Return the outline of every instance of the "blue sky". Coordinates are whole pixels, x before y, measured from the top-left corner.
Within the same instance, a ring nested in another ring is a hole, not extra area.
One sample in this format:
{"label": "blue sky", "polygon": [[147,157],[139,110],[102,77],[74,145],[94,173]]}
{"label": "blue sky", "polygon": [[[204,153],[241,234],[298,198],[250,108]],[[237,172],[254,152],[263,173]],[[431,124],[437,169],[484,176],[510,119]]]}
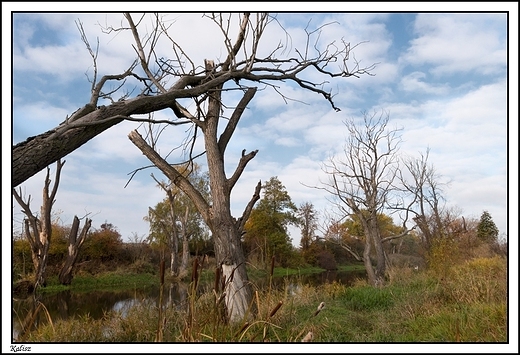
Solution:
{"label": "blue sky", "polygon": [[[366,65],[377,63],[373,77],[350,78],[336,85],[336,103],[342,110],[338,114],[319,96],[300,91],[289,85],[281,86],[284,93],[295,100],[286,102],[272,90],[261,90],[249,106],[231,142],[226,159],[231,168],[238,160],[242,149],[259,149],[259,153],[250,163],[232,195],[233,210],[237,216],[251,196],[257,182],[277,175],[296,204],[312,202],[320,213],[331,208],[325,193],[305,186],[316,186],[326,179],[321,169],[321,162],[342,150],[346,132],[342,121],[351,117],[360,118],[363,111],[389,111],[391,125],[403,128],[401,153],[416,156],[430,147],[430,161],[442,177],[451,182],[445,193],[447,205],[456,208],[466,217],[478,218],[484,209],[489,211],[502,234],[507,232],[508,136],[510,140],[509,152],[510,204],[512,216],[518,216],[518,121],[518,36],[518,3],[444,3],[435,9],[419,3],[388,3],[369,6],[357,3],[309,3],[301,7],[306,11],[384,11],[380,13],[331,13],[279,14],[278,19],[291,34],[292,48],[301,48],[305,38],[302,29],[310,21],[310,29],[326,22],[337,21],[323,31],[321,41],[343,38],[353,44],[363,42],[355,51],[356,58]],[[91,59],[80,39],[74,20],[80,19],[92,45],[99,38],[99,75],[121,73],[135,57],[128,34],[103,34],[98,24],[118,25],[124,18],[120,14],[76,13],[14,15],[12,26],[7,15],[3,10],[3,43],[5,49],[12,31],[12,52],[3,50],[3,102],[7,103],[7,91],[12,94],[12,112],[5,112],[11,106],[3,104],[3,126],[13,125],[3,130],[2,151],[5,171],[10,146],[54,127],[89,100],[90,84],[85,73],[92,75]],[[113,127],[66,157],[54,210],[62,224],[70,224],[74,215],[83,216],[88,212],[96,228],[106,221],[116,226],[126,241],[136,233],[140,238],[148,233],[148,225],[143,219],[149,207],[165,198],[149,174],[164,178],[159,171],[150,169],[140,172],[125,189],[132,170],[150,164],[126,136],[137,124],[126,122]],[[221,38],[208,21],[201,21],[200,15],[171,14],[172,32],[191,56],[201,63],[204,58],[222,55]],[[32,211],[39,211],[44,175],[43,171],[21,184],[24,194],[33,196]],[[503,13],[451,13],[469,9],[476,11],[511,10],[509,41],[510,61],[508,69],[507,15]],[[22,215],[16,202],[6,207],[10,186],[4,182],[4,208],[12,208],[15,224],[21,222]],[[274,30],[267,33],[261,49],[268,52],[283,36]],[[160,141],[161,153],[179,144],[178,135],[170,134]],[[81,3],[60,3],[58,10],[89,11],[93,9]],[[96,3],[96,11],[112,11],[114,5]],[[30,10],[43,11],[53,9],[40,3],[31,5]],[[517,237],[517,222],[515,217],[508,234]],[[12,92],[7,79],[11,73],[9,53],[13,60]],[[300,235],[297,230],[290,230],[294,244],[298,245]],[[220,8],[237,10],[236,5],[221,3]],[[292,10],[292,5],[279,3],[281,10]],[[439,13],[394,13],[415,10]],[[28,10],[27,6],[11,5],[14,10]],[[12,224],[3,213],[4,229]],[[170,10],[195,10],[184,5]],[[171,55],[167,48],[163,48],[164,55]]]}
{"label": "blue sky", "polygon": [[[356,58],[366,65],[378,63],[371,76],[346,79],[337,86],[336,104],[343,110],[337,114],[320,96],[303,92],[287,84],[284,93],[298,101],[286,102],[270,89],[259,92],[249,107],[233,139],[227,160],[232,167],[243,148],[260,152],[247,168],[233,195],[233,208],[237,215],[250,198],[256,181],[278,176],[296,204],[312,202],[319,211],[331,208],[323,192],[304,186],[317,186],[326,179],[319,164],[333,154],[340,154],[345,136],[344,119],[361,116],[361,112],[388,111],[391,126],[403,128],[401,152],[417,156],[429,147],[431,162],[442,176],[451,182],[445,193],[448,205],[459,209],[463,216],[478,218],[484,209],[489,211],[502,234],[507,232],[507,16],[503,13],[422,13],[321,13],[278,14],[278,19],[292,35],[292,47],[301,47],[304,38],[302,28],[308,23],[310,28],[334,21],[322,35],[322,42],[343,37],[352,44],[361,43],[355,50]],[[74,20],[81,19],[91,43],[100,42],[98,63],[100,75],[123,72],[135,56],[127,34],[102,34],[99,24],[118,24],[124,18],[118,14],[96,14],[74,13],[49,14],[34,13],[13,15],[13,144],[54,127],[88,100],[90,86],[86,74],[92,74],[90,57],[79,37]],[[164,197],[151,178],[150,172],[163,179],[160,172],[150,169],[138,174],[125,189],[131,171],[149,163],[126,137],[136,123],[123,123],[109,130],[66,157],[55,208],[62,223],[70,224],[73,216],[91,213],[96,228],[106,220],[118,228],[124,239],[148,234],[148,224],[142,220],[148,209]],[[219,55],[220,37],[201,39],[214,32],[200,14],[171,14],[172,29],[182,34],[180,41],[194,58]],[[42,172],[21,185],[24,193],[33,195],[33,209],[38,210],[44,176]],[[196,32],[185,29],[197,21],[210,30]],[[280,33],[272,32],[273,41],[265,40],[262,48],[269,51]],[[164,152],[179,143],[173,139],[163,139]],[[291,230],[293,241],[297,246],[299,239],[298,231]],[[20,209],[15,204],[15,221],[21,221]],[[201,41],[205,46],[193,46]]]}

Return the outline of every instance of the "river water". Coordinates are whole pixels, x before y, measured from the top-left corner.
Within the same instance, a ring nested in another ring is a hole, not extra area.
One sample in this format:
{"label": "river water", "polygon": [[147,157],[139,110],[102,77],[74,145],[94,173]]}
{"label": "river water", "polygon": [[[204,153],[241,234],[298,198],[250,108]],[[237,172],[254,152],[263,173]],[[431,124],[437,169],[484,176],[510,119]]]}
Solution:
{"label": "river water", "polygon": [[[38,312],[34,322],[35,326],[46,323],[49,315],[53,322],[59,319],[68,319],[74,317],[84,317],[88,315],[91,319],[101,319],[106,312],[114,310],[124,313],[131,307],[144,302],[157,304],[159,297],[159,286],[155,287],[141,288],[122,291],[109,291],[77,292],[68,290],[50,295],[43,295],[39,300],[45,307],[45,311]],[[271,285],[275,288],[284,288],[293,289],[299,284],[307,284],[314,286],[335,281],[348,286],[355,280],[366,277],[365,271],[354,271],[346,272],[326,271],[328,272],[317,273],[301,276],[288,276],[274,278]],[[21,323],[34,306],[34,300],[31,296],[25,299],[14,299],[12,307],[13,311],[12,323],[13,339],[17,338],[21,329]],[[185,304],[189,287],[187,283],[173,283],[165,285],[163,299],[165,304],[181,307]],[[211,291],[213,283],[206,283],[199,286],[201,292]],[[264,280],[255,282],[257,288],[267,287],[268,282]]]}

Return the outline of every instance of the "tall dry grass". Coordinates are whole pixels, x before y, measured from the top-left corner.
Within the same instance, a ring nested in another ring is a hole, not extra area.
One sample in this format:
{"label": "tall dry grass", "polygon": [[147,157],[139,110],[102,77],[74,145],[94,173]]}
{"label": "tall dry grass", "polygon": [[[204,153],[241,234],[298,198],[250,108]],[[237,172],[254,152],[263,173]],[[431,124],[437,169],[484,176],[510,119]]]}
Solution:
{"label": "tall dry grass", "polygon": [[256,288],[254,300],[257,311],[250,320],[235,324],[228,324],[224,317],[222,306],[222,288],[201,293],[195,277],[192,281],[191,288],[186,304],[179,306],[167,305],[160,310],[155,302],[143,302],[126,310],[108,312],[100,321],[86,317],[53,323],[53,327],[43,326],[26,335],[25,341],[94,342],[260,342],[486,342],[507,342],[508,337],[507,316],[507,260],[499,257],[487,258],[484,257],[445,266],[440,270],[417,271],[411,268],[394,269],[387,285],[381,288],[373,288],[361,279],[349,288],[335,282],[313,287],[300,282],[296,284],[288,282],[281,290],[268,287],[264,289]]}

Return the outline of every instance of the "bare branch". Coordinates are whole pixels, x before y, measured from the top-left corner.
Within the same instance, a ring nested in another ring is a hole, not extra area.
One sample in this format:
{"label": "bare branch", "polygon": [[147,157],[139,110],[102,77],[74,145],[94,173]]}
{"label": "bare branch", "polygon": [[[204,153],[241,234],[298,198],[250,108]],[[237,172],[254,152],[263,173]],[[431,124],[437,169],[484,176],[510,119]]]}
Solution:
{"label": "bare branch", "polygon": [[128,22],[135,41],[137,46],[136,51],[139,57],[141,65],[144,71],[148,77],[161,92],[164,93],[167,91],[158,81],[149,69],[147,59],[145,55],[143,47],[141,43],[141,40],[137,31],[137,27],[134,23],[130,13],[123,13]]}
{"label": "bare branch", "polygon": [[128,136],[129,138],[143,153],[151,161],[175,184],[192,200],[206,222],[210,220],[209,211],[209,206],[207,202],[198,190],[191,184],[187,178],[186,178],[173,167],[169,164],[156,152],[147,144],[138,132],[134,130]]}
{"label": "bare branch", "polygon": [[221,153],[224,154],[228,143],[245,109],[249,103],[253,98],[256,92],[257,88],[248,88],[244,95],[238,104],[233,113],[224,131],[220,136],[218,143]]}
{"label": "bare branch", "polygon": [[[308,39],[305,55],[299,58],[287,56],[288,44],[275,44],[274,49],[262,58],[258,57],[259,44],[265,33],[265,27],[275,19],[267,14],[256,14],[256,22],[250,14],[241,15],[237,28],[237,37],[233,43],[230,38],[226,39],[226,57],[222,63],[216,63],[212,75],[205,76],[202,66],[195,67],[187,54],[168,33],[169,26],[156,13],[152,19],[151,29],[143,36],[145,14],[136,23],[130,14],[126,12],[125,17],[129,24],[115,28],[107,26],[101,28],[104,33],[112,33],[127,30],[131,31],[138,59],[124,73],[117,75],[105,75],[96,83],[98,69],[96,63],[97,51],[90,46],[80,23],[76,24],[94,64],[94,78],[89,102],[54,129],[13,146],[13,186],[16,186],[45,167],[63,157],[103,131],[131,117],[168,108],[172,109],[177,118],[190,120],[203,130],[205,123],[198,113],[194,114],[177,102],[182,98],[194,99],[197,106],[206,100],[206,94],[221,90],[228,83],[238,83],[243,80],[271,87],[287,100],[276,83],[292,81],[304,89],[321,95],[330,103],[333,109],[338,110],[327,81],[311,82],[301,74],[310,69],[326,78],[338,78],[368,74],[374,66],[362,67],[356,60],[353,69],[346,67],[353,57],[352,47],[348,42],[342,41],[343,48],[333,42],[320,49],[318,45],[320,28],[306,31],[309,37],[318,34],[313,43]],[[136,79],[140,86],[139,95],[147,94],[152,96],[130,97],[131,93],[126,93],[117,101],[107,106],[97,106],[100,98],[112,100],[111,96],[124,87],[119,84],[115,90],[103,90],[109,81],[123,81]],[[173,59],[156,58],[156,48],[160,45],[159,38],[167,38],[173,44]],[[232,32],[222,17],[213,19],[225,37]],[[133,72],[139,62],[146,75],[142,78]],[[242,61],[237,59],[242,49],[246,55]],[[154,71],[151,66],[153,58],[159,67]],[[174,83],[169,89],[164,84],[170,80]],[[221,140],[222,147],[226,147],[227,138]],[[68,129],[65,123],[78,123]],[[52,142],[57,139],[61,140],[59,146]],[[310,49],[313,45],[314,55]],[[337,63],[341,63],[338,70]]]}
{"label": "bare branch", "polygon": [[96,84],[97,78],[97,59],[99,47],[99,38],[97,38],[97,43],[95,53],[92,49],[89,42],[83,27],[83,25],[78,19],[75,23],[80,33],[82,41],[84,42],[89,53],[92,58],[93,64],[93,71],[94,69],[93,77],[91,83],[92,83],[91,92],[94,92],[95,82]]}
{"label": "bare branch", "polygon": [[236,183],[243,172],[248,162],[254,158],[258,152],[258,150],[253,151],[247,154],[245,154],[245,149],[242,153],[242,155],[238,165],[234,172],[232,176],[228,179],[227,184],[229,191],[231,191]]}
{"label": "bare branch", "polygon": [[260,180],[255,187],[255,191],[251,199],[245,209],[241,217],[237,220],[236,225],[237,223],[237,229],[241,235],[244,230],[244,226],[247,220],[248,220],[253,208],[256,203],[260,198],[260,193],[262,185]]}
{"label": "bare branch", "polygon": [[57,191],[60,179],[61,174],[61,170],[66,161],[63,161],[62,163],[61,159],[57,161],[57,165],[55,175],[55,180],[51,194],[49,197],[49,199],[52,205],[55,201],[55,198]]}

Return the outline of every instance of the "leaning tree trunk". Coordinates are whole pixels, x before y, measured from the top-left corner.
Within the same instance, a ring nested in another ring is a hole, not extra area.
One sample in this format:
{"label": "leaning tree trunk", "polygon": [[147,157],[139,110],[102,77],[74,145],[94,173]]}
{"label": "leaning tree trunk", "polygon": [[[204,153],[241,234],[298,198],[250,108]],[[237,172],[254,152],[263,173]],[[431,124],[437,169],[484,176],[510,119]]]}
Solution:
{"label": "leaning tree trunk", "polygon": [[176,99],[202,95],[215,86],[232,78],[231,74],[224,75],[197,86],[184,89],[187,85],[198,84],[206,76],[185,76],[167,92],[154,96],[139,96],[128,100],[118,101],[106,106],[97,106],[97,100],[104,83],[109,80],[120,80],[132,74],[128,71],[120,75],[105,75],[96,86],[90,102],[75,112],[64,121],[54,128],[44,133],[31,137],[13,146],[12,153],[12,188],[16,187],[49,165],[61,159],[109,128],[119,123],[133,115],[145,114],[170,108],[177,114],[180,109]]}
{"label": "leaning tree trunk", "polygon": [[70,285],[72,281],[73,277],[73,269],[77,259],[81,247],[86,239],[89,228],[90,229],[92,220],[87,218],[85,222],[84,226],[78,239],[79,223],[79,219],[76,215],[74,218],[71,230],[69,234],[69,239],[68,252],[63,266],[59,274],[59,280],[62,285]]}

